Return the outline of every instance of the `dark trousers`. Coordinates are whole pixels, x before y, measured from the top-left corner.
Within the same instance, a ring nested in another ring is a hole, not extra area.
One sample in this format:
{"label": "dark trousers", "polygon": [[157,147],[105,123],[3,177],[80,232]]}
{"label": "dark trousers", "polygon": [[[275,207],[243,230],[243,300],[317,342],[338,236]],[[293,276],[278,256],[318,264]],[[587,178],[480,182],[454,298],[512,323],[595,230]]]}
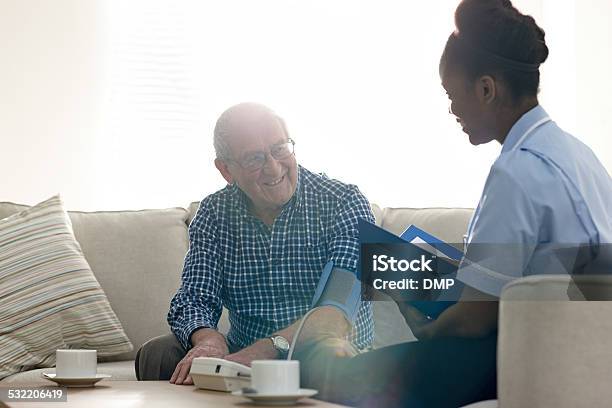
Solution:
{"label": "dark trousers", "polygon": [[[448,338],[405,343],[374,350],[348,359],[324,357],[324,352],[311,351],[308,373],[301,372],[320,392],[319,398],[352,406],[369,407],[408,407],[412,408],[431,407],[458,407],[483,400],[496,398],[496,350],[497,336],[493,335],[482,339]],[[308,378],[309,374],[319,378]]]}
{"label": "dark trousers", "polygon": [[173,334],[169,334],[153,338],[147,342],[138,350],[135,360],[135,366],[136,376],[138,380],[170,380],[176,366],[187,352],[182,346]]}

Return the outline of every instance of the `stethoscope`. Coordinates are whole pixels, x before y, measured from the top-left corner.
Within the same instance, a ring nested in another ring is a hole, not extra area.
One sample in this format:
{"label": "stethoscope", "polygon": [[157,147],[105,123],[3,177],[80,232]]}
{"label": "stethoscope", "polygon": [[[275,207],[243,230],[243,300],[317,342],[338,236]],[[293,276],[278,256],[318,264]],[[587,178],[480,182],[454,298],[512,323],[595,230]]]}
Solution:
{"label": "stethoscope", "polygon": [[[523,134],[518,140],[513,147],[509,152],[513,152],[519,148],[526,138],[538,128],[551,120],[549,116],[547,116],[539,120],[526,130]],[[482,196],[479,203],[469,224],[467,234],[463,236],[464,252],[465,253],[467,245],[471,242],[472,232],[473,234],[474,227],[478,219],[482,201]]]}

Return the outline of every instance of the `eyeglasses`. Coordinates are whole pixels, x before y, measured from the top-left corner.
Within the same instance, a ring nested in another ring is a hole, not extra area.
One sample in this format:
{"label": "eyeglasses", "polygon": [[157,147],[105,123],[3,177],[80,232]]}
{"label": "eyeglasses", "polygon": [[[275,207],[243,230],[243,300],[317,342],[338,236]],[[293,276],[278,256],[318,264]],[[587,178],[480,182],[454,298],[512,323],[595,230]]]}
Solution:
{"label": "eyeglasses", "polygon": [[263,168],[268,159],[268,154],[276,160],[282,160],[287,158],[294,154],[294,148],[295,142],[290,138],[285,142],[271,146],[269,153],[265,152],[258,152],[250,153],[241,159],[239,160],[226,159],[226,161],[230,161],[236,163],[245,170],[251,172],[257,171]]}

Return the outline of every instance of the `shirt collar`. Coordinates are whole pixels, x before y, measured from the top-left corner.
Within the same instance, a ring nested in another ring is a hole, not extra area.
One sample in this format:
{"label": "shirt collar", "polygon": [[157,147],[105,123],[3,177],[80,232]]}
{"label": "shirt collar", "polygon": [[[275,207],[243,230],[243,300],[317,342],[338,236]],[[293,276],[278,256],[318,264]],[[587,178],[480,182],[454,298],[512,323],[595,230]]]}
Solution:
{"label": "shirt collar", "polygon": [[507,152],[513,149],[515,145],[527,130],[538,121],[548,116],[547,112],[539,105],[536,106],[524,114],[511,128],[503,144],[501,153]]}
{"label": "shirt collar", "polygon": [[240,189],[236,183],[232,183],[227,186],[232,196],[236,199],[237,208],[242,217],[248,217],[249,215],[248,207],[249,203],[249,199],[244,192]]}
{"label": "shirt collar", "polygon": [[304,201],[302,192],[304,188],[303,187],[305,180],[305,171],[302,166],[298,165],[297,180],[296,185],[296,189],[292,197],[286,205],[286,207],[293,207],[295,211],[299,211],[302,206],[302,202]]}

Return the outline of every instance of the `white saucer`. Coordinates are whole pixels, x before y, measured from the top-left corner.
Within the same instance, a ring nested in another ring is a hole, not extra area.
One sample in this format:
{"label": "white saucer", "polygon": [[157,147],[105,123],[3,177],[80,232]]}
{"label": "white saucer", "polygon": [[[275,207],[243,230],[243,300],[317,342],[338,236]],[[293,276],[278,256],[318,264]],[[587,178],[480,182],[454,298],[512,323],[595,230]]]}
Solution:
{"label": "white saucer", "polygon": [[300,399],[315,396],[319,391],[312,389],[300,389],[298,392],[289,394],[265,394],[254,392],[244,392],[241,390],[233,391],[232,395],[244,397],[250,399],[255,405],[274,405],[278,406],[287,405],[295,405]]}
{"label": "white saucer", "polygon": [[58,378],[55,373],[51,372],[43,372],[42,377],[63,386],[68,387],[74,388],[79,387],[92,387],[98,382],[104,379],[111,378],[111,375],[105,374],[98,374],[94,377],[62,378]]}

